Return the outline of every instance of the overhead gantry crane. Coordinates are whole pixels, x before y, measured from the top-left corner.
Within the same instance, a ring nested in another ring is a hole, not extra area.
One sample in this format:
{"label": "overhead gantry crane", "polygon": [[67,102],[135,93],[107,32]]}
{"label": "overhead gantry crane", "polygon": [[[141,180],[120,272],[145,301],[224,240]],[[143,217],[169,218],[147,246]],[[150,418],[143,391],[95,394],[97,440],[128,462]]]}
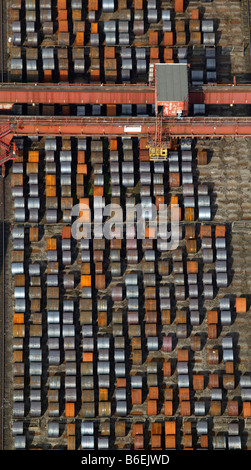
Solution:
{"label": "overhead gantry crane", "polygon": [[[242,117],[238,116],[230,117],[196,116],[190,115],[191,105],[198,104],[228,106],[251,104],[251,85],[239,85],[235,83],[227,85],[204,85],[195,87],[189,85],[187,64],[154,64],[154,78],[152,84],[124,84],[120,85],[94,84],[4,83],[0,84],[0,109],[4,114],[0,115],[0,165],[10,159],[15,158],[16,152],[15,146],[12,141],[13,137],[37,135],[42,136],[96,136],[113,137],[126,135],[147,137],[151,156],[164,154],[172,137],[198,137],[251,136],[251,116]],[[102,105],[113,104],[119,105],[126,104],[146,104],[155,106],[155,116],[127,116],[42,116],[14,115],[10,112],[14,104],[44,104],[75,105],[98,104]]]}

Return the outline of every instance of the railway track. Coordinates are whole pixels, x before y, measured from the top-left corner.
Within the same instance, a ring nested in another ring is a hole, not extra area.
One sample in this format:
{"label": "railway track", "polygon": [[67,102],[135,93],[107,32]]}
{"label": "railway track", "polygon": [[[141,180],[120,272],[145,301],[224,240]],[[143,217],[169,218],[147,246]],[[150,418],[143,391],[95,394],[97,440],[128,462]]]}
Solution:
{"label": "railway track", "polygon": [[4,263],[5,247],[4,241],[5,235],[4,212],[4,178],[0,175],[0,216],[1,222],[0,245],[1,249],[0,250],[0,296],[1,301],[0,310],[0,332],[1,330],[0,339],[0,392],[0,432],[1,440],[0,449],[3,450],[4,448],[4,399],[5,381],[4,377],[5,363],[5,355],[4,351],[5,347],[4,341],[5,323],[5,285],[4,281],[5,277],[5,267]]}
{"label": "railway track", "polygon": [[[5,245],[4,241],[5,237],[5,225],[4,221],[5,215],[4,203],[5,205],[4,180],[4,176],[1,171],[3,167],[0,166],[0,221],[1,225],[0,244],[0,437],[1,441],[0,446],[0,450],[4,450],[4,406],[5,384],[5,308]],[[5,41],[4,34],[4,9],[3,0],[0,0],[0,39],[1,43],[0,48],[0,58],[1,78],[1,82],[4,83],[4,45]]]}

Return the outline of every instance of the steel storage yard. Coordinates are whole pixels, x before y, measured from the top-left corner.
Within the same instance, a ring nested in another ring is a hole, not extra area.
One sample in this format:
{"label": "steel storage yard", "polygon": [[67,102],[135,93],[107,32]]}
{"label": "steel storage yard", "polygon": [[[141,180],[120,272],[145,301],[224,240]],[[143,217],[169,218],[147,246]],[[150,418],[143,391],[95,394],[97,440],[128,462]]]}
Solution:
{"label": "steel storage yard", "polygon": [[[250,138],[238,135],[240,122],[231,122],[240,113],[245,130],[248,111],[238,86],[250,74],[249,53],[243,50],[243,43],[248,44],[246,3],[220,0],[197,2],[174,0],[169,2],[113,0],[15,0],[4,5],[5,25],[4,84],[0,84],[1,118],[13,120],[1,127],[1,139],[8,135],[8,126],[14,129],[15,159],[5,164],[5,176],[0,177],[5,187],[5,227],[7,238],[4,281],[5,292],[5,393],[3,449],[124,450],[250,449],[251,386],[250,335],[250,282],[249,169]],[[169,221],[172,207],[179,204],[178,248],[171,250],[163,228],[154,226],[154,208],[167,204]],[[130,224],[117,227],[120,238],[103,238],[102,225],[112,214],[103,213],[109,203],[121,206],[123,215],[131,209]],[[79,215],[92,236],[76,240],[72,233],[73,223]],[[143,236],[137,239],[135,207],[140,203],[145,224]],[[168,137],[164,121],[166,116],[172,116],[169,146],[162,145]],[[230,119],[230,135],[221,134],[222,122],[218,117]],[[233,90],[225,103],[223,90],[230,85]],[[218,138],[205,138],[216,125]],[[83,205],[77,215],[71,211],[77,204]],[[200,120],[196,128],[192,118]],[[7,86],[16,83],[15,91]],[[244,99],[250,104],[248,92]]]}

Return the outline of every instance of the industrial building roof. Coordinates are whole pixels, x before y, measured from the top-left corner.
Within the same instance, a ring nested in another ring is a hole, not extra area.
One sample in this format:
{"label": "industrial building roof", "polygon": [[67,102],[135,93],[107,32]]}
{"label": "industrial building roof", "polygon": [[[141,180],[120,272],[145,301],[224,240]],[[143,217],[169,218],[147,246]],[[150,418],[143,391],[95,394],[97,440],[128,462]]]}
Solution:
{"label": "industrial building roof", "polygon": [[156,75],[157,97],[157,102],[174,101],[188,101],[188,81],[187,64],[156,64]]}

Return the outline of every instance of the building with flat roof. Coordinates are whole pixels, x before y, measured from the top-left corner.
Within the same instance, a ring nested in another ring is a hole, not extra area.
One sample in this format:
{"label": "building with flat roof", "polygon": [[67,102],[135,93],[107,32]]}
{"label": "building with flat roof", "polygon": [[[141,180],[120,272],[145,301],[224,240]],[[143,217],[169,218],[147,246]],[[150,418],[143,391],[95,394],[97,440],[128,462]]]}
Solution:
{"label": "building with flat roof", "polygon": [[157,114],[162,111],[163,116],[167,116],[188,115],[188,77],[187,64],[171,64],[165,63],[163,64],[155,64],[156,98],[155,97],[156,107],[156,112]]}

